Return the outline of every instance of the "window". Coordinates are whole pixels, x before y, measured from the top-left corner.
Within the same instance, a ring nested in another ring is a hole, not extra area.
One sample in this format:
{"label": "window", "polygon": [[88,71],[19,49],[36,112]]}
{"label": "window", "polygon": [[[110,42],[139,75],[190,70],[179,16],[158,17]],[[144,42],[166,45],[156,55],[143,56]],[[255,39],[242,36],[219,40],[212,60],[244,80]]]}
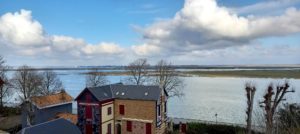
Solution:
{"label": "window", "polygon": [[107,111],[107,115],[111,115],[112,111],[112,108],[110,107],[108,107]]}
{"label": "window", "polygon": [[164,107],[164,112],[167,112],[167,102],[165,102]]}
{"label": "window", "polygon": [[132,122],[131,121],[127,121],[127,130],[128,132],[132,132]]}
{"label": "window", "polygon": [[158,115],[159,116],[161,116],[161,105],[157,105]]}
{"label": "window", "polygon": [[146,134],[151,134],[151,123],[146,123]]}
{"label": "window", "polygon": [[107,134],[111,134],[111,125],[110,122],[107,126]]}
{"label": "window", "polygon": [[124,115],[125,113],[124,105],[119,105],[119,114]]}

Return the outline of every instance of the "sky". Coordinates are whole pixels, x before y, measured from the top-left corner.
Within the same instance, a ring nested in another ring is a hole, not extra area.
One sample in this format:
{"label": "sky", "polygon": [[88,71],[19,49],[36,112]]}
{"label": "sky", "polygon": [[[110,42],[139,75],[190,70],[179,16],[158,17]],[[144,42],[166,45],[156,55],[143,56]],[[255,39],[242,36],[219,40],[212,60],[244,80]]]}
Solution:
{"label": "sky", "polygon": [[162,59],[169,61],[174,64],[195,65],[225,65],[290,64],[300,64],[300,0],[182,0],[91,0],[87,1],[79,0],[53,0],[49,1],[31,0],[0,0],[0,55],[4,57],[8,65],[17,66],[26,64],[32,66],[80,66],[103,65],[125,65],[139,58],[147,58],[151,65]]}

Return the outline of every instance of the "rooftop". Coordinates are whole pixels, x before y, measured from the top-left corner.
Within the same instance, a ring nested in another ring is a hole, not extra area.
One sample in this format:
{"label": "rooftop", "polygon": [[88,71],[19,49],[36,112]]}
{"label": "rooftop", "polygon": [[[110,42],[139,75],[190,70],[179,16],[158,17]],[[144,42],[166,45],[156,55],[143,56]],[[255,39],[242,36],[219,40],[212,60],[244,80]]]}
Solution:
{"label": "rooftop", "polygon": [[63,118],[70,121],[74,124],[76,125],[77,123],[77,114],[67,113],[57,113],[55,117],[55,119],[59,118]]}
{"label": "rooftop", "polygon": [[[114,84],[96,87],[89,87],[85,89],[88,90],[95,96],[98,101],[100,101],[112,98],[123,99],[143,100],[158,100],[160,96],[161,88],[158,86],[154,86],[134,85],[125,85],[118,83],[119,84]],[[77,97],[78,98],[80,95]]]}
{"label": "rooftop", "polygon": [[31,98],[31,102],[35,105],[40,109],[54,106],[70,103],[72,103],[73,99],[70,95],[65,92],[61,92],[61,93],[54,94],[52,95],[40,96],[36,96]]}
{"label": "rooftop", "polygon": [[18,134],[81,134],[81,133],[77,126],[72,123],[69,121],[65,119],[61,118],[53,120],[47,122],[41,123],[33,126],[27,127],[21,130]]}

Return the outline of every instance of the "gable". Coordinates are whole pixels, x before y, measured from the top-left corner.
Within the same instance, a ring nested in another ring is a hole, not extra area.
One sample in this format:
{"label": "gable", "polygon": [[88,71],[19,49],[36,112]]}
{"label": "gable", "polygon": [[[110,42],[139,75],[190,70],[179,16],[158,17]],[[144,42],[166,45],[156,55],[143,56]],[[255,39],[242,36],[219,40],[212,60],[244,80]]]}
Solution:
{"label": "gable", "polygon": [[99,101],[91,91],[87,88],[85,88],[76,98],[75,100],[78,101],[86,101],[87,100],[86,95],[89,94],[91,95],[91,101],[94,102]]}

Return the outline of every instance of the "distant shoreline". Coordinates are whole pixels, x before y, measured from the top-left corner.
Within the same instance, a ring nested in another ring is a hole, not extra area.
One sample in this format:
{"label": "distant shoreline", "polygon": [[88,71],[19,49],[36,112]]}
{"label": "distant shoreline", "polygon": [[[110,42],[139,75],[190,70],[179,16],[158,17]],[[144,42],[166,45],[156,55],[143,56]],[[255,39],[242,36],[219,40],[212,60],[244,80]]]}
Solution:
{"label": "distant shoreline", "polygon": [[183,73],[193,75],[199,76],[214,77],[239,77],[258,78],[289,78],[300,79],[300,70],[237,70],[233,71],[187,71]]}
{"label": "distant shoreline", "polygon": [[[177,73],[175,73],[179,76],[186,77],[194,76],[205,77],[239,77],[258,78],[285,78],[290,79],[288,78],[300,79],[300,70],[235,70],[215,71],[195,71],[191,70],[193,71],[177,71]],[[99,73],[109,76],[128,76],[129,74],[129,72],[125,71],[112,71],[110,72],[93,72],[83,73],[86,74],[101,74]],[[149,76],[154,76],[156,75],[154,71],[149,71]]]}

